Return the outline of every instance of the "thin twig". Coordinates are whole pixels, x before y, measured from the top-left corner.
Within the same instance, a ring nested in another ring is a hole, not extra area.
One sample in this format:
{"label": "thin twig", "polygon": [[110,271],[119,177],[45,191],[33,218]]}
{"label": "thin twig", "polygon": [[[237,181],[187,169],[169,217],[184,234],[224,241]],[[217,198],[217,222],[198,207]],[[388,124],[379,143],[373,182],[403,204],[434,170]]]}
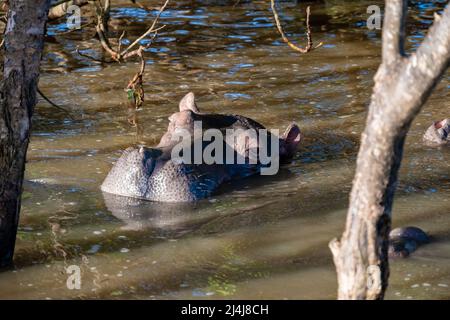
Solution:
{"label": "thin twig", "polygon": [[[155,33],[166,26],[162,26],[158,28],[155,28],[161,14],[163,12],[170,0],[166,0],[164,4],[160,9],[152,24],[149,29],[124,50],[122,51],[115,51],[112,47],[106,34],[107,26],[107,19],[109,15],[109,1],[107,0],[105,3],[105,7],[101,7],[101,3],[95,2],[97,11],[97,22],[96,29],[99,39],[104,50],[108,52],[112,59],[118,62],[122,61],[128,58],[138,55],[140,48],[136,50],[130,52],[130,50],[151,33]],[[119,50],[121,47],[121,41],[124,35],[123,32],[119,40]]]}
{"label": "thin twig", "polygon": [[126,33],[126,31],[124,30],[119,38],[118,43],[118,47],[117,52],[121,52],[122,41]]}
{"label": "thin twig", "polygon": [[271,0],[271,6],[278,31],[282,37],[283,41],[291,47],[292,49],[301,53],[307,53],[314,49],[318,48],[319,47],[324,43],[320,42],[317,46],[313,47],[313,43],[312,39],[310,26],[309,22],[310,12],[310,7],[308,6],[306,10],[306,25],[307,29],[306,33],[307,37],[307,43],[305,48],[300,47],[294,44],[288,39],[283,30],[280,22],[278,14],[276,10],[275,0]]}
{"label": "thin twig", "polygon": [[149,11],[157,9],[156,7],[150,7],[146,6],[135,0],[129,0],[134,4],[138,6],[138,7],[147,11]]}
{"label": "thin twig", "polygon": [[138,50],[137,56],[139,56],[141,60],[141,64],[140,69],[128,84],[125,90],[128,95],[128,99],[133,102],[134,107],[137,109],[141,107],[144,101],[144,97],[145,95],[143,85],[143,76],[145,69],[145,60],[143,56],[144,47],[140,46]]}
{"label": "thin twig", "polygon": [[48,98],[46,96],[38,87],[37,90],[37,91],[45,101],[47,101],[50,105],[67,114],[70,119],[74,120],[74,119],[68,110],[67,110],[53,102]]}
{"label": "thin twig", "polygon": [[58,1],[52,4],[51,7],[55,7],[57,6],[65,3],[70,1],[72,0],[61,0],[59,1]]}
{"label": "thin twig", "polygon": [[59,36],[69,34],[74,32],[79,31],[85,28],[90,26],[91,25],[95,23],[93,22],[88,22],[85,24],[81,25],[79,29],[76,28],[67,30],[62,32],[57,32],[56,31],[55,36]]}

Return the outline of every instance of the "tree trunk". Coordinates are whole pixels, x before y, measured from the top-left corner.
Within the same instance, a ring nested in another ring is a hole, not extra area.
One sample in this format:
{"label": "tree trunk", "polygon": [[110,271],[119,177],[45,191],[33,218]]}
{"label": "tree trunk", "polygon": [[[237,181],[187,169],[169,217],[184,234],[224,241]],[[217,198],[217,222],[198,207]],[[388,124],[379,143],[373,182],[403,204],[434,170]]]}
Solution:
{"label": "tree trunk", "polygon": [[377,72],[365,129],[362,135],[345,230],[340,241],[335,239],[330,242],[338,277],[338,299],[382,299],[388,284],[389,271],[388,258],[388,238],[391,222],[391,213],[398,172],[401,164],[404,142],[412,121],[419,112],[440,78],[450,64],[450,5],[448,5],[441,16],[437,16],[424,41],[414,54],[408,57],[404,53],[405,24],[407,7],[407,0],[386,0],[385,19],[383,28],[382,63]]}
{"label": "tree trunk", "polygon": [[0,267],[11,265],[13,255],[19,218],[22,187],[27,149],[29,141],[32,114],[36,101],[36,91],[39,75],[39,69],[43,48],[44,33],[50,0],[9,0],[8,20],[4,37],[4,63],[3,78],[0,85],[0,218]]}

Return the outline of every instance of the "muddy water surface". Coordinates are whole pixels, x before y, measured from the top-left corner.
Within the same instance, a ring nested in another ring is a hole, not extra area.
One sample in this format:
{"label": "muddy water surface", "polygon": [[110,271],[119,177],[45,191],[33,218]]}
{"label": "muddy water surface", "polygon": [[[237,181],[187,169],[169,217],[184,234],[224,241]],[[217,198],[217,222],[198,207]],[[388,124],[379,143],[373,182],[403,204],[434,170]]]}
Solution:
{"label": "muddy water surface", "polygon": [[[325,45],[307,55],[300,55],[282,44],[274,26],[268,1],[192,1],[177,1],[160,17],[166,27],[146,54],[147,63],[145,77],[146,103],[136,114],[128,110],[124,87],[140,65],[136,62],[117,64],[96,63],[78,55],[76,49],[101,59],[102,53],[91,26],[68,34],[64,20],[49,26],[40,87],[52,99],[71,112],[72,118],[41,101],[37,107],[28,159],[14,270],[0,273],[0,298],[152,298],[335,299],[336,277],[327,243],[342,232],[357,149],[371,92],[372,79],[380,60],[380,31],[370,31],[365,26],[367,6],[381,1],[336,1],[312,2],[313,39]],[[229,184],[215,197],[193,204],[163,204],[121,199],[101,194],[99,186],[122,150],[131,145],[144,144],[150,146],[156,144],[168,125],[167,117],[176,111],[179,99],[190,90],[196,93],[200,110],[207,112],[236,113],[254,118],[268,127],[282,130],[292,121],[298,122],[306,138],[296,158],[275,177],[258,177]],[[393,215],[393,226],[415,225],[427,231],[434,242],[419,249],[409,259],[392,261],[390,286],[386,297],[392,299],[450,299],[450,149],[434,149],[422,146],[421,135],[433,120],[449,117],[450,77],[448,72],[413,125],[408,138]],[[157,11],[138,9],[128,1],[113,1],[111,33],[118,35],[125,29],[124,46],[140,35],[151,22]],[[409,22],[408,50],[414,50],[432,20],[432,11],[443,7],[444,1],[414,1]],[[285,2],[280,7],[280,16],[290,37],[303,43],[305,3]],[[82,271],[81,290],[68,290],[64,266],[79,265]],[[143,1],[150,6],[159,4],[154,1]]]}

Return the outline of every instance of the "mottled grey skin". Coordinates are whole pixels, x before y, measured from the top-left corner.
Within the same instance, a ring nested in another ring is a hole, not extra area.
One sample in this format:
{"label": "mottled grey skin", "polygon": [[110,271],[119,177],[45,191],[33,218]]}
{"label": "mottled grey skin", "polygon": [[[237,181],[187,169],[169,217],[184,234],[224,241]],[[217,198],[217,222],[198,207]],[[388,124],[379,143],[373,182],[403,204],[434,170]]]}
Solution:
{"label": "mottled grey skin", "polygon": [[415,227],[405,227],[393,229],[390,233],[389,238],[390,238],[389,249],[388,253],[390,258],[406,258],[420,246],[420,245],[428,243],[430,240],[428,235],[424,231],[419,228]]}
{"label": "mottled grey skin", "polygon": [[[203,129],[214,128],[222,130],[231,128],[254,129],[265,128],[255,121],[246,117],[231,115],[207,114],[200,113],[195,103],[193,94],[189,93],[180,101],[180,111],[169,117],[170,123],[168,128],[157,147],[153,148],[140,147],[126,149],[109,173],[101,186],[101,190],[108,193],[124,196],[154,201],[173,202],[181,202],[194,201],[208,197],[218,189],[221,184],[232,179],[245,177],[259,173],[261,168],[261,164],[214,164],[210,165],[202,164],[187,164],[171,161],[171,151],[174,144],[170,136],[178,129],[194,130],[193,120],[201,120],[203,124]],[[279,139],[280,145],[280,160],[285,161],[293,156],[301,137],[300,129],[293,123],[288,128],[285,134]],[[235,152],[248,156],[249,145],[234,145]]]}
{"label": "mottled grey skin", "polygon": [[430,146],[437,146],[450,145],[450,119],[448,118],[443,120],[434,122],[427,130],[424,134],[423,139],[426,144]]}

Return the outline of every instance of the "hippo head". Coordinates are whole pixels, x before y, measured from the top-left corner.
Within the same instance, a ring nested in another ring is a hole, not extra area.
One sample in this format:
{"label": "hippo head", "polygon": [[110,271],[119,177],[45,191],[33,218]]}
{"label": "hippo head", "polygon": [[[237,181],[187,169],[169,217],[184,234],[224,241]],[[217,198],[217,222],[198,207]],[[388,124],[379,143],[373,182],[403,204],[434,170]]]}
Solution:
{"label": "hippo head", "polygon": [[450,119],[447,118],[443,120],[435,122],[429,127],[424,135],[424,140],[427,144],[436,146],[443,145],[447,144],[450,140]]}
{"label": "hippo head", "polygon": [[[168,147],[174,144],[172,138],[174,132],[178,130],[187,130],[192,134],[194,130],[194,121],[201,121],[204,129],[212,128],[219,129],[232,128],[255,129],[266,129],[261,124],[251,119],[235,115],[207,114],[200,111],[195,101],[194,93],[190,92],[183,97],[179,104],[179,112],[174,113],[168,118],[170,122],[167,130],[161,139],[157,147]],[[279,155],[282,162],[286,162],[292,159],[297,150],[302,137],[300,129],[296,123],[291,123],[280,137],[279,144]],[[257,141],[251,141],[244,145],[238,145],[232,146],[239,152],[245,154],[248,148],[257,144]]]}
{"label": "hippo head", "polygon": [[148,182],[149,178],[152,174],[158,160],[162,154],[162,150],[142,147],[138,148],[129,147],[124,151],[107,176],[101,186],[101,190],[105,192],[119,195],[137,198],[144,198],[148,188]]}

